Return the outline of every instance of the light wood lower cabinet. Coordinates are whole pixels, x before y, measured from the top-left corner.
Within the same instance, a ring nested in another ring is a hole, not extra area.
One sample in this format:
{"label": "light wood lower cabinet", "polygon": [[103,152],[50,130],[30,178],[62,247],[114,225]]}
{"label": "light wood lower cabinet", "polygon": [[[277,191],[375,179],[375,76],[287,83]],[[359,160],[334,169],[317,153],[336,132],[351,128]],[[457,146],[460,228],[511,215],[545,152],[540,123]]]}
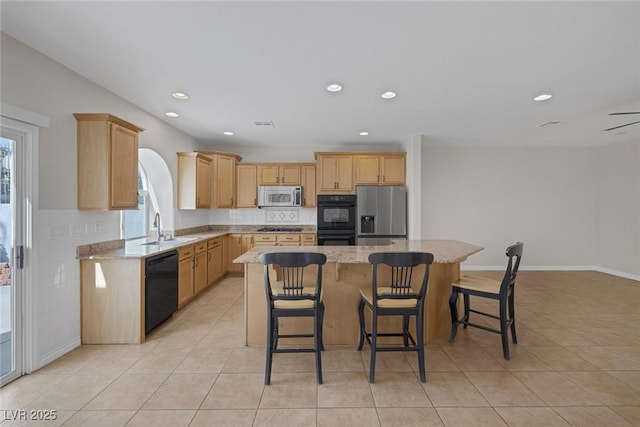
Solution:
{"label": "light wood lower cabinet", "polygon": [[303,246],[313,246],[317,245],[317,235],[314,233],[306,233],[301,235],[301,242]]}
{"label": "light wood lower cabinet", "polygon": [[299,246],[300,244],[300,235],[298,234],[280,234],[276,235],[276,244],[279,246]]}
{"label": "light wood lower cabinet", "polygon": [[208,241],[207,260],[207,280],[209,286],[222,277],[224,273],[223,258],[223,237],[217,237]]}
{"label": "light wood lower cabinet", "polygon": [[227,264],[226,269],[228,272],[239,273],[243,273],[243,265],[233,263],[233,260],[242,255],[245,251],[243,247],[243,237],[246,235],[240,234],[231,234],[227,236]]}
{"label": "light wood lower cabinet", "polygon": [[179,256],[178,277],[178,307],[181,308],[189,302],[195,296],[194,287],[194,245],[188,245],[190,246],[185,246],[178,249]]}
{"label": "light wood lower cabinet", "polygon": [[252,242],[253,240],[253,246],[266,246],[275,245],[276,243],[276,235],[271,233],[267,234],[254,234],[253,237]]}
{"label": "light wood lower cabinet", "polygon": [[83,344],[113,344],[140,343],[144,341],[144,259],[125,259],[99,260],[83,259],[80,263],[81,285],[81,338]]}
{"label": "light wood lower cabinet", "polygon": [[194,290],[196,295],[198,294],[208,287],[209,284],[207,280],[207,242],[205,241],[203,242],[199,242],[195,244],[194,267]]}
{"label": "light wood lower cabinet", "polygon": [[[81,286],[81,337],[84,344],[144,343],[144,298],[144,258],[140,259],[81,259],[80,264]],[[236,273],[244,273],[244,265],[232,263],[235,259],[256,245],[289,246],[316,245],[316,233],[262,233],[252,234],[236,233],[209,239],[177,248],[178,252],[178,309],[183,308],[197,295],[229,272]]]}

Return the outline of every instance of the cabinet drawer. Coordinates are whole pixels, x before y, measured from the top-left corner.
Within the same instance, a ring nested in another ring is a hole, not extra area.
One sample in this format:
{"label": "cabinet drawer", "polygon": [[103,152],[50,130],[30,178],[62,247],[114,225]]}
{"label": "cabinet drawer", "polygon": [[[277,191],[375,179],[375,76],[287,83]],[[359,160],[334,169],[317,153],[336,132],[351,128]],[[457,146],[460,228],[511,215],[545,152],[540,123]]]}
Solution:
{"label": "cabinet drawer", "polygon": [[315,244],[316,242],[316,235],[314,234],[304,234],[303,233],[302,238],[303,243],[308,244]]}
{"label": "cabinet drawer", "polygon": [[296,243],[300,241],[300,235],[298,234],[284,234],[280,235],[277,235],[277,242],[280,243],[289,243],[296,242]]}
{"label": "cabinet drawer", "polygon": [[195,243],[195,253],[199,253],[207,250],[207,241],[201,241],[203,242],[199,242]]}
{"label": "cabinet drawer", "polygon": [[275,245],[276,239],[276,235],[274,234],[255,234],[254,237],[254,242],[257,243],[274,243]]}
{"label": "cabinet drawer", "polygon": [[208,249],[216,248],[221,246],[222,242],[222,238],[221,237],[217,237],[209,240],[207,245]]}
{"label": "cabinet drawer", "polygon": [[189,246],[184,246],[179,248],[178,250],[179,254],[179,260],[181,260],[189,258],[193,256],[194,254],[194,245],[187,245]]}

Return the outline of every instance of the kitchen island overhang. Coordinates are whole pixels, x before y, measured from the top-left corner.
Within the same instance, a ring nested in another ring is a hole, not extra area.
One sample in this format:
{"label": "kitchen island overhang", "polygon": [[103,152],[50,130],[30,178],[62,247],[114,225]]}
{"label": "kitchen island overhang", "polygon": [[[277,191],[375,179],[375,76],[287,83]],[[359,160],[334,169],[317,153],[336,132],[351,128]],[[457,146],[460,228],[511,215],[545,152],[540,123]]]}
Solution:
{"label": "kitchen island overhang", "polygon": [[[470,256],[484,249],[480,246],[453,240],[410,240],[395,242],[387,246],[256,246],[233,261],[245,265],[244,285],[245,297],[245,344],[250,345],[264,345],[266,341],[266,300],[264,282],[264,270],[259,258],[261,254],[271,252],[318,252],[327,255],[327,263],[323,269],[323,299],[325,306],[323,337],[325,344],[344,345],[356,345],[358,341],[358,327],[357,304],[360,296],[359,288],[371,288],[371,266],[368,261],[368,256],[373,252],[407,251],[428,252],[434,254],[434,263],[430,266],[430,270],[425,307],[425,343],[429,343],[440,337],[449,336],[451,321],[448,301],[451,293],[451,283],[460,277],[460,264]],[[308,319],[287,319],[279,325],[283,333],[296,333],[309,331],[312,326]],[[386,319],[380,326],[380,330],[393,329],[398,327],[400,319]]]}

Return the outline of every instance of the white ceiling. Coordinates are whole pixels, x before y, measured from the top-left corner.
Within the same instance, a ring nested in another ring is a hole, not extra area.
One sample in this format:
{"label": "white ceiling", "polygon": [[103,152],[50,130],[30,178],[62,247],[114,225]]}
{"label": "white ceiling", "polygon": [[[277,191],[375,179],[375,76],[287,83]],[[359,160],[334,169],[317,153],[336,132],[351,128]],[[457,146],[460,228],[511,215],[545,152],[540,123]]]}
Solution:
{"label": "white ceiling", "polygon": [[[211,144],[301,145],[396,144],[422,133],[432,142],[464,145],[589,146],[640,138],[640,123],[607,133],[602,130],[640,119],[640,115],[608,116],[611,111],[640,111],[640,2],[326,2],[217,1],[67,2],[17,2],[1,0],[1,30],[198,139]],[[325,91],[326,85],[338,81],[345,89],[336,95]],[[169,94],[181,90],[191,95],[188,101],[177,101]],[[546,91],[555,97],[538,104],[531,98]],[[394,100],[382,100],[380,93],[392,89],[399,94]],[[276,127],[255,126],[255,121],[272,121]],[[164,113],[171,110],[181,114],[176,120],[165,117]],[[548,120],[562,121],[557,125],[537,127]],[[232,138],[221,134],[227,129],[236,133]],[[370,131],[369,137],[358,136],[359,131]]]}

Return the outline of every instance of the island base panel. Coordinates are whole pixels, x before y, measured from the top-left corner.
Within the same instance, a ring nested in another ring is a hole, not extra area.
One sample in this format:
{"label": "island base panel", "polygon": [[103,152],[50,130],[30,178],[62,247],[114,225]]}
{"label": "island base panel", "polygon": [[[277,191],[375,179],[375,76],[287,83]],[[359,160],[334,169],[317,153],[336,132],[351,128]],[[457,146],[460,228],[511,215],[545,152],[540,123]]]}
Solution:
{"label": "island base panel", "polygon": [[[359,289],[371,287],[371,266],[367,264],[331,264],[323,266],[323,298],[325,305],[324,329],[323,338],[325,344],[346,345],[357,345],[359,329],[357,311],[357,304],[360,296]],[[425,310],[425,344],[441,337],[449,336],[451,322],[448,302],[451,290],[451,282],[459,277],[459,263],[448,263],[431,265]],[[264,345],[266,341],[266,304],[263,265],[249,262],[245,267],[245,311],[246,345]],[[280,320],[280,332],[285,334],[294,333],[307,333],[313,330],[312,319],[300,319],[290,318]],[[378,331],[388,332],[401,330],[401,317],[386,317],[379,320]],[[370,329],[370,312],[366,311],[366,326]],[[304,343],[304,340],[296,339],[292,344]],[[396,338],[386,338],[391,342]],[[418,270],[413,274],[422,274]],[[272,278],[277,275],[272,271]]]}

